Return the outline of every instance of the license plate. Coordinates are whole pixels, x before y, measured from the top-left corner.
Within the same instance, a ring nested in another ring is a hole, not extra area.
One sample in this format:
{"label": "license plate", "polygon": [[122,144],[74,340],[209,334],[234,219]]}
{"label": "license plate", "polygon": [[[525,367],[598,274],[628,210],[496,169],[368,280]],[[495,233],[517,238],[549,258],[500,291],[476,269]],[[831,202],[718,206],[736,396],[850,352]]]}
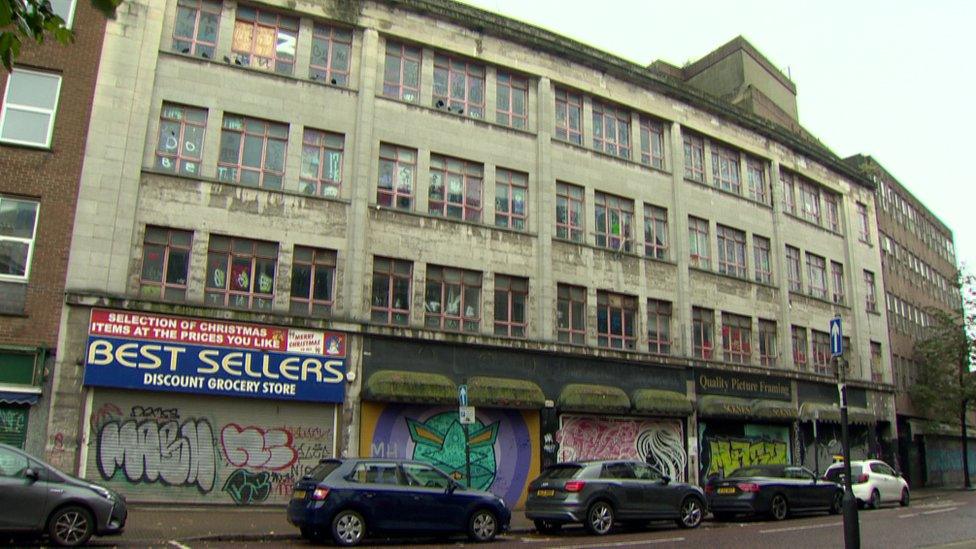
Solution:
{"label": "license plate", "polygon": [[541,489],[539,490],[538,490],[536,495],[539,497],[550,497],[554,496],[554,492],[555,493],[553,489]]}
{"label": "license plate", "polygon": [[292,499],[299,500],[304,500],[306,495],[306,491],[304,490],[295,490],[293,494]]}
{"label": "license plate", "polygon": [[736,490],[735,489],[734,487],[721,487],[717,489],[717,493],[720,494],[734,494]]}

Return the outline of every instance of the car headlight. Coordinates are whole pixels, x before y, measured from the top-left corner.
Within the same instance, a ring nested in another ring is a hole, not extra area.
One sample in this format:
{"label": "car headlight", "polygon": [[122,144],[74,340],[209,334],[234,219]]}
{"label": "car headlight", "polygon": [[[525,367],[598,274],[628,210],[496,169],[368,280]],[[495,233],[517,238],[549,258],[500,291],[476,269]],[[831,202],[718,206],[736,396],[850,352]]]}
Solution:
{"label": "car headlight", "polygon": [[93,485],[89,487],[95,492],[104,498],[111,500],[115,499],[114,498],[111,492],[104,488],[99,486]]}

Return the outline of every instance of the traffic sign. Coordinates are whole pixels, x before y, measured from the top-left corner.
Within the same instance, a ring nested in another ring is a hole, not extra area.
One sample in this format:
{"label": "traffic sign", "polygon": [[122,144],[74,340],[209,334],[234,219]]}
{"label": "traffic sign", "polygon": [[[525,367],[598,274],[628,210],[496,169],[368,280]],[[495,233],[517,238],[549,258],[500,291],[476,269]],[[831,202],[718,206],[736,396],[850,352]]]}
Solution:
{"label": "traffic sign", "polygon": [[831,353],[833,357],[839,357],[843,355],[843,338],[841,318],[839,317],[835,317],[830,320],[829,327]]}
{"label": "traffic sign", "polygon": [[471,406],[459,406],[459,418],[460,424],[465,425],[475,424],[475,407]]}
{"label": "traffic sign", "polygon": [[458,386],[458,398],[459,406],[464,407],[468,407],[468,393],[466,384],[462,384]]}

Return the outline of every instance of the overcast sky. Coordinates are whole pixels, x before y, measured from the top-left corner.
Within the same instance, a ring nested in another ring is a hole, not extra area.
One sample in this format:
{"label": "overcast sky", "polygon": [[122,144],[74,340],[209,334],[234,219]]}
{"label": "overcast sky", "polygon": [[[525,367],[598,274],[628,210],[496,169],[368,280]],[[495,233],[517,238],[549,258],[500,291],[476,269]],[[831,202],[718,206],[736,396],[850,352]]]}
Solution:
{"label": "overcast sky", "polygon": [[875,1],[691,0],[652,1],[648,0],[462,0],[467,3],[541,27],[645,66],[658,58],[680,66],[697,59],[741,34],[796,83],[800,122],[841,158],[860,153],[873,156],[953,231],[958,261],[976,271],[976,190],[976,142],[973,137],[976,126],[976,2],[969,0],[921,2],[900,0]]}

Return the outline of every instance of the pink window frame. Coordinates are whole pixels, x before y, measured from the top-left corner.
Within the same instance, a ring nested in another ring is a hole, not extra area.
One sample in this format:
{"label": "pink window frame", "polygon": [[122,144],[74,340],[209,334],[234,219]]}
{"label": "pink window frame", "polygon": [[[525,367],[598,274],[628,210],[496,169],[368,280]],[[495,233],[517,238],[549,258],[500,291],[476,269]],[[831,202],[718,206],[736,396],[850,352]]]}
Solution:
{"label": "pink window frame", "polygon": [[[234,114],[225,114],[221,127],[222,136],[225,133],[235,133],[240,135],[236,163],[218,161],[218,174],[221,167],[235,170],[236,175],[234,182],[241,182],[242,172],[258,172],[258,186],[264,188],[266,175],[273,175],[280,178],[279,182],[283,185],[287,155],[287,146],[288,124],[276,122]],[[262,139],[261,168],[256,168],[243,165],[243,155],[247,136],[257,136]],[[283,165],[280,171],[266,168],[268,145],[269,141],[277,141],[283,143]],[[226,128],[225,124],[229,117],[241,119],[241,129]],[[254,122],[262,124],[263,132],[255,133],[248,130],[248,122]],[[273,136],[271,132],[272,126],[284,131],[285,138]]]}
{"label": "pink window frame", "polygon": [[[328,52],[326,56],[326,65],[316,65],[310,59],[309,72],[310,78],[315,79],[313,76],[313,69],[317,69],[323,72],[325,80],[330,83],[336,85],[347,85],[350,74],[352,61],[351,57],[352,53],[353,34],[351,29],[316,22],[313,26],[313,45],[315,39],[323,39],[328,45]],[[345,70],[334,68],[335,44],[343,44],[349,47],[350,54],[349,65]],[[341,75],[345,78],[345,82],[332,82],[336,75]],[[344,33],[348,33],[348,41],[338,34]]]}
{"label": "pink window frame", "polygon": [[[297,42],[300,30],[300,18],[281,14],[273,11],[249,5],[245,7],[254,11],[254,19],[242,19],[242,11],[239,5],[235,19],[235,30],[239,22],[249,25],[253,28],[250,44],[247,50],[234,49],[233,39],[231,46],[232,53],[248,55],[250,59],[246,66],[257,66],[254,59],[262,59],[267,61],[268,67],[258,67],[280,74],[293,74],[298,55],[296,54],[291,60],[279,59],[276,47],[274,57],[265,57],[257,55],[254,51],[256,47],[257,33],[258,28],[270,28],[275,30],[276,41],[283,30],[294,34],[297,50]],[[262,16],[269,16],[274,17],[274,24],[262,22]],[[279,66],[287,67],[287,71],[279,71]]]}
{"label": "pink window frame", "polygon": [[[190,51],[181,53],[195,56],[198,54],[197,47],[201,45],[212,48],[215,53],[219,39],[219,20],[222,10],[222,2],[211,0],[179,0],[177,10],[181,7],[189,8],[195,11],[193,32],[191,37],[178,36],[174,26],[173,41],[177,40],[190,43]],[[203,13],[207,13],[216,14],[218,19],[218,27],[214,42],[213,43],[198,39],[201,15]]]}
{"label": "pink window frame", "polygon": [[739,364],[749,364],[751,360],[751,319],[737,315],[723,314],[722,339],[724,361]]}
{"label": "pink window frame", "polygon": [[[568,317],[566,321],[567,328],[560,328],[558,318],[556,323],[557,333],[557,340],[559,334],[566,334],[567,338],[566,343],[577,345],[585,345],[586,341],[586,289],[578,286],[559,284],[557,288],[557,312],[559,302],[564,302],[568,305],[567,309]],[[582,305],[582,329],[574,329],[574,304],[578,304]],[[581,293],[583,297],[581,301],[573,298],[573,293]],[[560,295],[560,290],[564,290],[565,296]]]}
{"label": "pink window frame", "polygon": [[[168,289],[175,291],[182,291],[185,299],[185,293],[188,287],[188,283],[181,284],[167,283],[166,278],[168,271],[170,254],[172,250],[183,250],[187,252],[189,259],[192,254],[192,242],[193,232],[184,230],[159,227],[146,227],[146,232],[143,243],[143,262],[145,262],[146,245],[161,246],[163,255],[161,278],[159,281],[150,280],[143,277],[140,270],[140,287],[149,286],[158,287],[160,290],[159,299],[166,300],[166,293]],[[165,244],[147,241],[150,228],[163,230],[166,231],[167,241]],[[189,243],[184,247],[173,243],[173,239],[174,233],[183,233],[189,236]],[[188,278],[189,273],[186,273]],[[187,267],[189,270],[189,263]]]}
{"label": "pink window frame", "polygon": [[[500,186],[508,188],[507,212],[499,212],[496,207],[495,218],[497,227],[499,219],[505,219],[505,227],[517,230],[526,230],[528,227],[527,214],[528,216],[528,178],[527,174],[502,168],[496,168],[496,202],[497,200],[497,188]],[[525,203],[523,209],[524,213],[520,214],[514,212],[514,189],[522,189]],[[522,228],[519,229],[515,227],[515,220],[522,220]]]}
{"label": "pink window frame", "polygon": [[827,333],[811,330],[811,366],[814,372],[820,374],[830,374],[830,363],[831,355],[829,335]]}
{"label": "pink window frame", "polygon": [[[667,355],[671,355],[671,349],[672,305],[670,302],[652,299],[648,299],[647,304],[647,322],[648,344],[648,351],[655,354]],[[667,327],[667,331],[666,338],[661,338],[662,327],[665,323]],[[652,338],[652,332],[659,337]],[[667,322],[663,322],[666,318]]]}
{"label": "pink window frame", "polygon": [[[620,108],[596,101],[592,105],[593,131],[593,147],[601,152],[622,158],[630,158],[632,149],[630,132],[631,124],[630,113]],[[609,132],[611,124],[613,128],[613,136]]]}
{"label": "pink window frame", "polygon": [[740,153],[735,150],[717,145],[713,143],[711,147],[712,171],[713,185],[723,190],[737,194],[741,194],[741,181],[740,170],[741,162]]}
{"label": "pink window frame", "polygon": [[[436,85],[433,97],[433,102],[443,101],[445,106],[453,107],[460,103],[464,115],[476,118],[484,118],[485,108],[485,98],[486,74],[485,67],[478,63],[443,54],[436,54],[434,65],[434,80],[437,80],[438,71],[446,71],[447,95],[441,96],[436,94]],[[463,99],[452,97],[451,90],[455,76],[460,76],[464,82],[464,95]],[[471,97],[471,91],[472,83],[480,84],[481,90],[481,98],[480,103],[476,103]]]}
{"label": "pink window frame", "polygon": [[827,267],[825,258],[812,254],[806,253],[808,277],[808,295],[822,299],[827,299],[828,295],[827,284]]}
{"label": "pink window frame", "polygon": [[[585,192],[582,187],[567,183],[557,182],[557,207],[560,199],[565,200],[567,208],[567,219],[566,223],[560,223],[557,216],[556,225],[557,235],[560,229],[566,230],[566,237],[561,237],[576,242],[583,242],[583,218],[585,214],[584,204]],[[573,216],[570,214],[576,209],[571,206],[577,206],[579,209],[578,223],[573,224]],[[573,190],[578,191],[580,198],[575,198]]]}
{"label": "pink window frame", "polygon": [[[760,345],[758,351],[761,366],[775,366],[777,363],[778,350],[777,345],[777,327],[774,321],[759,320],[759,329],[758,336]],[[765,346],[766,354],[762,353]]]}
{"label": "pink window frame", "polygon": [[[758,235],[754,235],[753,240],[755,271],[755,275],[756,281],[768,284],[772,283],[772,270],[771,243],[770,239]],[[765,261],[763,261],[763,254]]]}
{"label": "pink window frame", "polygon": [[[555,89],[555,138],[582,146],[582,132],[583,100],[581,95],[562,89]],[[570,111],[574,109],[577,114],[577,126],[572,128]],[[561,106],[566,114],[561,122],[559,114]]]}
{"label": "pink window frame", "polygon": [[[429,172],[431,180],[429,187],[428,206],[428,213],[454,219],[477,222],[481,220],[483,207],[484,183],[484,168],[482,164],[456,158],[431,154]],[[449,178],[453,175],[460,177],[462,182],[463,194],[460,202],[452,201],[449,196],[448,187]],[[443,198],[439,200],[435,200],[432,195],[434,190],[432,179],[435,174],[441,174]],[[450,207],[460,208],[460,217],[449,215]],[[474,195],[475,187],[477,191],[477,203],[468,200]],[[460,171],[453,169],[450,165],[460,163]],[[443,167],[435,167],[435,163],[441,163]]]}
{"label": "pink window frame", "polygon": [[[597,191],[594,198],[595,218],[599,216],[600,209],[604,210],[604,222],[602,227],[594,221],[594,230],[598,246],[616,250],[631,251],[633,247],[634,204],[633,200]],[[612,235],[611,214],[616,214],[621,226],[621,235]],[[620,243],[616,246],[612,245],[614,238]],[[599,242],[601,237],[605,240],[605,245]]]}
{"label": "pink window frame", "polygon": [[[430,327],[428,322],[434,318],[437,322],[437,329],[448,331],[472,333],[477,332],[478,328],[471,330],[465,328],[470,323],[480,328],[482,309],[481,296],[483,285],[482,273],[473,271],[435,266],[428,266],[428,280],[425,284],[425,302],[427,288],[430,284],[430,268],[440,269],[441,280],[435,283],[439,284],[440,294],[438,302],[440,306],[438,312],[430,312],[425,310],[425,326]],[[459,298],[459,315],[451,315],[446,312],[447,295],[449,286],[457,286]],[[466,296],[469,289],[478,289],[478,316],[465,316],[465,309],[468,304]],[[455,273],[459,282],[455,284],[445,280],[445,273]],[[476,275],[478,282],[476,286],[465,282],[466,275]],[[458,330],[450,330],[446,327],[446,323],[453,320],[457,322]]]}
{"label": "pink window frame", "polygon": [[742,278],[747,277],[746,245],[745,232],[718,224],[716,232],[719,251],[718,264],[719,272],[725,274]]}
{"label": "pink window frame", "polygon": [[[189,174],[181,169],[186,161],[197,165],[197,176],[202,162],[202,146],[199,155],[195,158],[184,155],[185,138],[187,126],[194,126],[203,130],[203,140],[205,136],[208,114],[207,109],[172,103],[163,103],[160,113],[160,124],[164,121],[178,123],[180,127],[176,154],[167,154],[161,151],[158,142],[155,155],[157,160],[165,158],[174,161],[172,173],[183,174]],[[203,115],[203,122],[199,123],[190,120],[186,113],[190,111],[197,111]],[[167,109],[180,109],[183,113],[181,120],[165,116]]]}
{"label": "pink window frame", "polygon": [[878,308],[875,284],[875,274],[866,270],[863,271],[866,288],[866,310],[870,312],[877,312]]}
{"label": "pink window frame", "polygon": [[[387,189],[377,186],[377,204],[383,204],[383,197],[389,197],[389,202],[386,206],[396,209],[401,209],[398,205],[400,198],[408,198],[410,205],[407,209],[412,209],[414,198],[413,194],[416,184],[417,168],[417,150],[409,148],[386,144],[381,144],[379,156],[380,170],[384,161],[393,162],[393,174],[392,189]],[[411,173],[411,187],[408,192],[401,191],[398,177],[401,166],[410,167]],[[394,156],[384,156],[384,147],[393,148]],[[408,152],[413,158],[412,162],[402,161],[401,157]]]}
{"label": "pink window frame", "polygon": [[[500,123],[512,128],[526,129],[528,121],[528,79],[524,77],[505,72],[499,72],[496,77],[496,89],[506,87],[509,89],[509,101],[505,109],[501,108],[496,99],[496,122],[502,117],[506,120]],[[514,96],[516,92],[522,94],[524,98],[523,104],[526,112],[521,114],[516,112],[514,106]],[[515,124],[516,119],[521,121],[521,127]],[[507,77],[507,82],[502,80],[502,76]],[[500,97],[499,96],[496,90],[496,97]]]}
{"label": "pink window frame", "polygon": [[[706,360],[712,360],[714,356],[714,311],[710,309],[706,309],[693,306],[692,323],[693,336],[692,340],[693,352],[694,357]],[[695,335],[699,336],[700,345],[696,340]]]}
{"label": "pink window frame", "polygon": [[641,153],[641,163],[659,169],[665,169],[664,148],[664,126],[661,122],[641,116],[639,120],[640,141]]}
{"label": "pink window frame", "polygon": [[695,244],[694,248],[698,250],[698,253],[694,253],[689,244],[689,259],[692,266],[703,269],[711,269],[709,234],[709,222],[706,220],[689,216],[689,240],[693,239]]}
{"label": "pink window frame", "polygon": [[[808,364],[808,353],[809,353],[807,332],[805,328],[794,326],[791,329],[791,347],[794,363],[798,368],[802,367],[805,369]],[[802,345],[803,349],[798,348]]]}
{"label": "pink window frame", "polygon": [[755,159],[747,158],[746,163],[746,176],[749,188],[749,197],[753,200],[765,204],[769,204],[769,195],[766,177],[766,163]]}
{"label": "pink window frame", "polygon": [[[384,69],[383,95],[412,103],[418,103],[420,99],[420,74],[423,54],[421,48],[396,42],[387,42],[386,48],[385,63],[389,63],[395,57],[398,63],[398,82],[387,82]],[[416,61],[418,69],[417,87],[408,86],[405,82],[406,60]],[[395,88],[398,92],[394,95],[387,93],[388,88]],[[414,94],[413,100],[405,97],[407,90]]]}
{"label": "pink window frame", "polygon": [[[638,329],[637,317],[638,313],[636,298],[633,296],[604,291],[598,291],[597,306],[597,320],[602,310],[607,316],[607,332],[600,332],[599,327],[599,322],[597,322],[597,336],[598,342],[602,339],[606,340],[605,344],[599,344],[601,348],[632,350],[636,348]],[[615,312],[619,312],[621,320],[621,329],[619,334],[611,331],[611,323],[610,319]],[[613,301],[617,301],[621,304],[615,307]],[[620,346],[614,346],[614,342],[620,342]],[[627,335],[629,326],[632,335]],[[630,318],[630,324],[626,321]]]}
{"label": "pink window frame", "polygon": [[[289,294],[289,304],[302,304],[307,309],[306,314],[314,314],[317,305],[327,310],[327,314],[331,314],[335,296],[335,290],[337,255],[337,251],[298,245],[293,256],[293,265],[308,265],[311,269],[309,284],[309,297],[297,297]],[[322,265],[331,267],[329,295],[333,298],[328,300],[315,299],[316,285],[315,268]],[[312,258],[309,262],[302,260],[297,257],[300,247],[312,252]]]}
{"label": "pink window frame", "polygon": [[[260,256],[258,250],[260,244],[273,244],[269,242],[243,238],[220,236],[228,241],[228,251],[214,250],[208,247],[207,260],[207,272],[209,273],[212,255],[220,255],[225,256],[225,265],[226,279],[223,288],[219,288],[209,285],[209,281],[205,288],[205,297],[216,296],[221,297],[222,306],[231,306],[231,299],[242,296],[247,298],[247,304],[246,309],[253,309],[255,300],[267,300],[267,307],[259,310],[270,310],[274,299],[274,285],[277,281],[273,279],[272,292],[268,293],[262,293],[256,290],[255,270],[259,260],[270,260],[274,266],[274,279],[277,279],[278,271],[277,267],[278,245],[274,243],[275,256]],[[247,258],[250,264],[250,291],[231,290],[231,274],[234,257],[239,258]],[[251,249],[250,253],[235,252],[235,244],[240,242],[248,243]],[[211,236],[211,245],[214,240]]]}
{"label": "pink window frame", "polygon": [[837,304],[844,304],[846,300],[843,277],[843,265],[837,262],[831,261],[831,276],[832,298],[833,302]]}
{"label": "pink window frame", "polygon": [[[375,257],[373,269],[374,281],[377,274],[384,276],[386,283],[386,306],[382,307],[371,305],[371,313],[381,312],[385,315],[385,325],[404,325],[409,324],[410,308],[410,300],[413,291],[408,291],[408,301],[405,308],[398,308],[394,306],[394,291],[398,279],[406,279],[408,287],[412,289],[413,262],[385,257]],[[383,270],[377,267],[377,260],[386,261],[389,265],[389,270]],[[409,320],[405,323],[393,322],[396,314],[403,315]],[[407,273],[402,275],[398,267],[407,267]]]}
{"label": "pink window frame", "polygon": [[[303,133],[302,152],[303,160],[307,149],[317,149],[318,157],[318,169],[315,179],[301,176],[299,180],[313,187],[313,194],[319,196],[326,196],[325,189],[330,188],[334,189],[334,196],[338,196],[341,190],[342,172],[342,165],[344,153],[344,136],[337,133],[305,128]],[[339,152],[339,178],[334,180],[326,177],[326,152]],[[328,144],[328,137],[338,138],[340,144],[338,148]]]}
{"label": "pink window frame", "polygon": [[[504,275],[495,275],[495,288],[494,335],[524,339],[527,335],[528,278]],[[523,318],[520,322],[514,319],[515,303],[517,298],[522,298]],[[507,307],[504,315],[500,317],[497,307],[499,295],[503,294]],[[524,290],[513,288],[517,285],[524,286]],[[499,288],[504,284],[507,288]]]}
{"label": "pink window frame", "polygon": [[[668,211],[664,208],[648,204],[644,204],[644,210],[645,232],[645,256],[661,259],[667,259],[669,252]],[[662,243],[658,244],[659,236]]]}
{"label": "pink window frame", "polygon": [[790,291],[798,292],[802,291],[802,274],[801,272],[802,266],[799,249],[792,246],[787,245],[786,250],[787,278]]}
{"label": "pink window frame", "polygon": [[704,146],[704,139],[695,135],[685,135],[683,138],[684,160],[684,178],[693,181],[701,183],[705,183]]}

